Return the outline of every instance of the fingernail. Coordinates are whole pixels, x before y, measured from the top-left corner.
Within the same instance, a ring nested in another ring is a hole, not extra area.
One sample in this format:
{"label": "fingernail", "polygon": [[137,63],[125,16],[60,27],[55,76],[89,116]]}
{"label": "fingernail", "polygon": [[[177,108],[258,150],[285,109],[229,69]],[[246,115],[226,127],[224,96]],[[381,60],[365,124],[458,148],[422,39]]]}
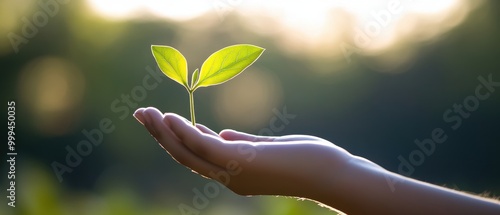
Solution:
{"label": "fingernail", "polygon": [[138,113],[137,110],[133,115],[140,123],[144,125],[145,124],[145,120],[143,115],[142,113]]}

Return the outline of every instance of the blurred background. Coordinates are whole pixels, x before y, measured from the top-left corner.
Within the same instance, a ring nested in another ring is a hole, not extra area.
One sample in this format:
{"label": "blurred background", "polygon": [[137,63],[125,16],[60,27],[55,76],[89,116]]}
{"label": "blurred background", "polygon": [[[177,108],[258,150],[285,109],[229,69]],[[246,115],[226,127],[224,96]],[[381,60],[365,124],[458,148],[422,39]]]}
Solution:
{"label": "blurred background", "polygon": [[[195,93],[197,121],[217,131],[227,128],[262,134],[308,134],[325,138],[355,154],[365,157],[392,171],[405,174],[413,178],[470,192],[500,195],[500,87],[483,88],[481,93],[491,95],[486,99],[476,99],[475,92],[481,78],[500,82],[500,2],[464,0],[422,1],[359,1],[304,1],[191,0],[187,1],[160,0],[30,0],[14,1],[0,0],[0,40],[1,96],[3,104],[13,99],[16,103],[16,136],[17,145],[16,182],[17,206],[14,211],[3,202],[0,206],[2,214],[247,214],[332,214],[329,210],[307,201],[272,197],[241,197],[224,188],[201,209],[193,205],[194,189],[202,190],[209,181],[194,174],[170,158],[131,115],[136,108],[154,106],[165,112],[175,112],[189,118],[188,94],[180,85],[159,74],[150,50],[152,44],[174,46],[184,54],[192,73],[213,52],[229,45],[247,43],[267,48],[260,59],[241,75],[224,85],[200,89]],[[420,150],[414,141],[430,138],[435,128],[442,128],[448,138],[429,155],[413,157]],[[271,119],[284,110],[296,118],[279,121],[280,130],[270,125]],[[414,171],[400,171],[401,158],[409,162]],[[183,213],[179,207],[184,204],[193,207],[192,211]],[[8,164],[1,162],[2,174],[7,174]],[[458,105],[465,106],[463,115],[453,108]],[[8,182],[3,175],[0,182],[5,191]],[[2,146],[2,161],[6,159],[6,146]]]}

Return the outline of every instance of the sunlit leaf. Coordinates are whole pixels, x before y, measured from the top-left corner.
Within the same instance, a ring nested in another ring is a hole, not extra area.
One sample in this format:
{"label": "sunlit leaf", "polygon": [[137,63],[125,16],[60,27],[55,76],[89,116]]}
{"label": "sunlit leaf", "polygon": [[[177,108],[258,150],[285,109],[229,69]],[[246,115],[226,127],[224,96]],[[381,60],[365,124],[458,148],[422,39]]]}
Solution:
{"label": "sunlit leaf", "polygon": [[188,88],[187,75],[187,62],[185,58],[179,51],[172,47],[168,46],[164,46],[152,45],[151,47],[153,55],[158,65],[161,70],[166,76]]}
{"label": "sunlit leaf", "polygon": [[192,89],[194,85],[195,87],[195,83],[196,85],[199,79],[199,69],[197,69],[193,72],[191,80],[191,89]]}
{"label": "sunlit leaf", "polygon": [[188,92],[190,104],[190,111],[192,126],[196,125],[195,119],[194,92],[198,87],[204,87],[223,83],[233,78],[239,74],[259,58],[259,56],[263,53],[264,49],[257,46],[245,44],[240,44],[226,47],[210,55],[203,64],[200,70],[196,69],[193,73],[189,85],[187,75],[187,62],[185,58],[179,51],[172,47],[153,45],[151,47],[153,55],[159,67],[166,76],[183,85]]}
{"label": "sunlit leaf", "polygon": [[259,58],[259,56],[263,53],[264,49],[253,45],[242,44],[240,45],[235,45],[224,48],[212,54],[203,64],[201,68],[198,83],[194,86],[193,90],[199,87],[204,87],[223,83],[233,78],[239,74]]}

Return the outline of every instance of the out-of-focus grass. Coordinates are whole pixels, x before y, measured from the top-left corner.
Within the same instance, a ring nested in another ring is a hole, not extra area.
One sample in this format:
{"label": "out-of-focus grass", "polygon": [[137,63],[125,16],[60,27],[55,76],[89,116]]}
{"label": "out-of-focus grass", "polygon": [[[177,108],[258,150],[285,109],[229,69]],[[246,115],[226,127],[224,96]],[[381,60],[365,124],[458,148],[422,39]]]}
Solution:
{"label": "out-of-focus grass", "polygon": [[[49,169],[40,166],[34,163],[30,163],[29,166],[22,165],[18,173],[15,213],[3,203],[0,207],[2,214],[8,215],[12,214],[27,215],[109,215],[113,214],[126,215],[171,215],[178,215],[182,214],[176,207],[161,205],[161,203],[154,203],[150,202],[140,195],[139,191],[126,184],[120,183],[110,186],[105,187],[104,190],[95,192],[81,191],[67,188],[58,182],[50,173]],[[236,208],[231,208],[231,205],[220,201],[203,210],[199,214],[216,215],[249,214],[257,213],[263,215],[299,215],[303,214],[330,215],[335,215],[336,213],[327,208],[321,207],[316,203],[309,201],[300,201],[294,198],[280,197],[256,197],[248,198],[249,203],[254,203],[255,207],[251,207],[251,210]]]}
{"label": "out-of-focus grass", "polygon": [[[55,178],[51,176],[47,169],[32,164],[30,167],[22,170],[18,173],[19,179],[17,184],[16,209],[16,213],[11,214],[30,215],[98,215],[117,214],[126,215],[149,214],[153,215],[158,214],[176,214],[170,209],[159,205],[149,204],[143,201],[136,192],[122,185],[107,188],[102,193],[92,193],[73,190],[65,188],[59,184]],[[2,211],[8,212],[13,210],[1,208]]]}

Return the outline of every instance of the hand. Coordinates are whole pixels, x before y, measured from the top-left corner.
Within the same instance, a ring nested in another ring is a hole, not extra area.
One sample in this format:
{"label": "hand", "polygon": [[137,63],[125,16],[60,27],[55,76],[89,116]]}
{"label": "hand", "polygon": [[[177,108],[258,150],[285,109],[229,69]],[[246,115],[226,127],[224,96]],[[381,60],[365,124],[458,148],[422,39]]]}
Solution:
{"label": "hand", "polygon": [[323,190],[325,184],[332,185],[336,176],[342,175],[342,171],[353,156],[343,149],[323,139],[311,136],[301,135],[291,135],[276,137],[257,136],[231,130],[224,130],[219,134],[200,124],[192,126],[190,122],[178,115],[171,113],[161,114],[156,108],[140,108],[133,115],[142,123],[165,150],[177,161],[203,176],[217,180],[239,195],[281,195],[314,198]]}
{"label": "hand", "polygon": [[[187,120],[173,113],[162,114],[155,108],[140,108],[134,114],[166,151],[177,161],[203,176],[217,180],[236,193],[243,195],[280,195],[301,197],[316,200],[351,214],[500,214],[500,202],[483,198],[422,182],[392,173],[363,158],[352,155],[343,149],[321,138],[303,135],[292,135],[277,137],[257,136],[231,130],[224,130],[219,134],[200,124],[195,127]],[[388,183],[396,183],[391,190]]]}

